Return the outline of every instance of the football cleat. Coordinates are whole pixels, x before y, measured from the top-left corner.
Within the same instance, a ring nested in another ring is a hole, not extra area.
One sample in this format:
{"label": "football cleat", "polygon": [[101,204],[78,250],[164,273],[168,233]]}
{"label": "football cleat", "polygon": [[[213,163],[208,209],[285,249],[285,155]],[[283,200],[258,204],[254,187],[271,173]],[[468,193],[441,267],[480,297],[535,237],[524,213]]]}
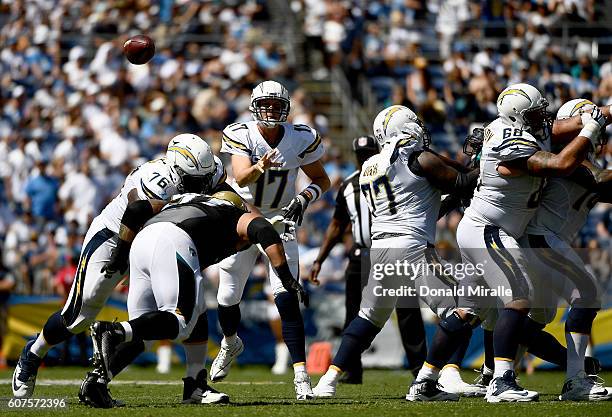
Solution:
{"label": "football cleat", "polygon": [[296,372],[294,379],[294,386],[297,400],[311,400],[315,396],[311,387],[311,381],[309,376],[306,371]]}
{"label": "football cleat", "polygon": [[573,377],[565,381],[559,400],[564,401],[604,401],[612,399],[612,387],[604,387],[602,378],[587,375],[583,370]]}
{"label": "football cleat", "polygon": [[438,381],[440,387],[443,391],[456,394],[467,397],[484,397],[487,390],[486,386],[478,384],[470,384],[463,381],[458,370],[454,368],[443,368],[440,374]]}
{"label": "football cleat", "polygon": [[125,337],[123,328],[119,323],[99,321],[92,324],[90,329],[93,347],[93,355],[94,365],[101,371],[102,375],[107,381],[111,380],[113,376],[110,370],[110,360],[118,345],[124,341]]}
{"label": "football cleat", "polygon": [[229,403],[229,396],[214,389],[207,384],[207,371],[203,368],[197,375],[195,379],[191,377],[183,378],[184,386],[182,404],[225,404]]}
{"label": "football cleat", "polygon": [[584,370],[587,375],[591,376],[599,374],[601,371],[601,365],[598,359],[590,356],[586,356],[585,358],[584,365]]}
{"label": "football cleat", "polygon": [[35,340],[31,340],[25,346],[19,358],[13,374],[12,385],[13,394],[15,398],[28,398],[32,397],[35,388],[37,373],[39,367],[42,361],[43,360],[30,351],[31,346],[34,344]]}
{"label": "football cleat", "polygon": [[210,381],[215,382],[220,381],[228,375],[230,365],[235,358],[243,352],[244,348],[242,340],[236,335],[236,341],[231,344],[226,344],[226,339],[222,339],[221,347],[211,366],[210,377]]}
{"label": "football cleat", "polygon": [[337,379],[333,377],[330,377],[327,372],[321,378],[318,383],[313,389],[313,395],[317,398],[328,398],[335,397],[336,393]]}
{"label": "football cleat", "polygon": [[539,397],[539,393],[538,392],[526,390],[518,385],[515,372],[511,370],[507,370],[502,377],[494,378],[488,386],[486,397],[487,402],[493,403],[504,402],[527,402],[538,401]]}
{"label": "football cleat", "polygon": [[479,373],[479,376],[474,380],[474,384],[479,385],[481,385],[485,387],[488,387],[493,378],[493,370],[492,370],[488,368],[483,364],[480,369],[481,370],[474,370]]}
{"label": "football cleat", "polygon": [[338,381],[339,383],[344,384],[355,385],[359,385],[363,383],[363,371],[361,370],[357,370],[355,371],[345,371],[341,378]]}
{"label": "football cleat", "polygon": [[113,399],[108,388],[107,381],[102,375],[102,371],[98,369],[91,372],[88,372],[80,387],[79,394],[79,398],[80,402],[95,408],[107,408],[122,407],[126,405],[122,401]]}
{"label": "football cleat", "polygon": [[443,391],[437,381],[429,379],[426,379],[421,381],[414,381],[409,388],[405,398],[408,401],[414,402],[419,401],[458,401],[460,396],[457,394]]}

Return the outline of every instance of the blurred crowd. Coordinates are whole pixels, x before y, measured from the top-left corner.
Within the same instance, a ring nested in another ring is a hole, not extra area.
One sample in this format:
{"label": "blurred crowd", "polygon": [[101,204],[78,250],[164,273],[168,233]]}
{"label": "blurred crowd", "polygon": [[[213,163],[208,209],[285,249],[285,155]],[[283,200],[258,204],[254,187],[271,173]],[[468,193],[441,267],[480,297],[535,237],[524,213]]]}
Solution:
{"label": "blurred crowd", "polygon": [[[312,125],[323,136],[327,150],[323,161],[333,183],[331,191],[311,207],[299,236],[305,274],[330,219],[338,186],[356,167],[350,155],[343,154],[329,136],[327,118],[316,110],[297,80],[301,70],[290,63],[283,43],[276,42],[270,31],[271,13],[265,1],[113,0],[0,0],[0,237],[3,264],[20,294],[65,294],[70,288],[87,225],[118,192],[126,176],[134,167],[163,153],[171,136],[190,131],[206,138],[218,153],[221,131],[227,124],[252,119],[248,109],[251,90],[262,79],[274,79],[286,85],[292,96],[290,121]],[[538,3],[525,1],[411,0],[346,1],[296,0],[289,5],[304,20],[304,50],[308,72],[322,74],[335,65],[342,65],[350,79],[366,75],[380,107],[392,103],[409,105],[419,111],[427,122],[438,148],[454,155],[470,124],[492,119],[495,96],[507,82],[530,81],[546,91],[555,109],[563,100],[581,95],[603,103],[612,97],[612,64],[593,61],[590,45],[564,50],[550,41],[558,21],[595,22],[598,15],[593,1],[553,0]],[[146,33],[156,40],[157,53],[149,65],[133,66],[122,55],[123,41],[137,33]],[[612,213],[598,205],[579,244],[609,248]],[[440,244],[454,245],[454,231],[461,215],[457,212],[439,223]],[[341,279],[344,253],[341,249],[331,257],[329,275]],[[609,264],[609,252],[603,252],[603,265]],[[610,148],[604,163],[612,162]],[[504,41],[489,43],[493,35]],[[355,99],[364,99],[355,91]]]}

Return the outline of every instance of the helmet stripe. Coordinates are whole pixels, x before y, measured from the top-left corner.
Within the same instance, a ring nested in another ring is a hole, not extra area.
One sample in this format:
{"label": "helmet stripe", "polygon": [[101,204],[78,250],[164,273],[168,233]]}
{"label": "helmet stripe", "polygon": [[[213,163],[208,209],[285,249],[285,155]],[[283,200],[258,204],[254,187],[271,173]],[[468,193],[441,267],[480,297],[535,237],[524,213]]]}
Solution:
{"label": "helmet stripe", "polygon": [[383,130],[386,135],[386,130],[388,125],[390,121],[391,116],[396,112],[400,110],[401,110],[402,106],[393,106],[387,113],[383,122]]}
{"label": "helmet stripe", "polygon": [[199,167],[199,163],[195,157],[189,150],[175,146],[173,146],[168,149],[168,151],[174,151],[179,153],[185,157],[186,158],[190,160],[194,163],[195,167]]}
{"label": "helmet stripe", "polygon": [[594,105],[594,103],[589,100],[586,100],[586,99],[577,103],[573,108],[570,113],[570,116],[574,116],[576,111],[577,111],[581,108],[587,105]]}
{"label": "helmet stripe", "polygon": [[504,97],[508,95],[512,95],[517,94],[522,96],[526,98],[531,102],[532,101],[528,94],[523,91],[524,90],[516,89],[510,89],[501,93],[498,99],[498,104],[502,103]]}

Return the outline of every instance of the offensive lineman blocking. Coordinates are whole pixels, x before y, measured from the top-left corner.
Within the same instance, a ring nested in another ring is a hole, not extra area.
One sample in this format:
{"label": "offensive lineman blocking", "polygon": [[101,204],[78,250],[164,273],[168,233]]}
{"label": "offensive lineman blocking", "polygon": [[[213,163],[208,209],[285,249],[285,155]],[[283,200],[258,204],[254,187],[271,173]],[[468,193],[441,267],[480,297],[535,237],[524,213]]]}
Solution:
{"label": "offensive lineman blocking", "polygon": [[[128,263],[114,270],[104,269],[117,245],[121,219],[129,203],[138,200],[154,199],[168,201],[174,195],[187,191],[198,192],[231,189],[225,182],[226,175],[221,161],[213,155],[208,144],[198,136],[190,134],[181,134],[171,139],[165,157],[147,162],[133,170],[128,176],[120,192],[93,221],[85,237],[76,276],[68,298],[62,310],[55,313],[49,318],[37,338],[25,346],[14,371],[12,384],[13,394],[16,398],[28,398],[33,395],[38,368],[43,358],[51,347],[86,329],[94,320],[113,290],[123,277]],[[188,356],[188,361],[203,361],[202,357],[192,358]]]}

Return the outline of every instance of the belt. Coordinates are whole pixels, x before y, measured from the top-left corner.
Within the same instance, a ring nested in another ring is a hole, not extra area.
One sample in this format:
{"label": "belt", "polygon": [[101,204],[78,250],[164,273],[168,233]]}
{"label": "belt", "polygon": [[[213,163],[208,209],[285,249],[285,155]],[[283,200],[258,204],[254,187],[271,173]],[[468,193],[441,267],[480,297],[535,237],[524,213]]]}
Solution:
{"label": "belt", "polygon": [[386,233],[379,233],[372,237],[372,240],[377,240],[390,238],[407,236],[407,234],[399,233],[388,233],[384,232]]}

